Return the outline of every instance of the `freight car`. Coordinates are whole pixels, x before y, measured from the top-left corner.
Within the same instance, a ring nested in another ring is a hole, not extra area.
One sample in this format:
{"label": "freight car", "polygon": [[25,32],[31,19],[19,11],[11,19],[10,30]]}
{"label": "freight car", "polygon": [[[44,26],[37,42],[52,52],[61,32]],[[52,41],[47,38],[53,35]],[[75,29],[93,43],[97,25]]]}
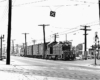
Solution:
{"label": "freight car", "polygon": [[26,49],[22,48],[20,50],[20,56],[24,56],[24,52],[26,52],[24,50]]}
{"label": "freight car", "polygon": [[[41,58],[43,57],[43,45],[45,44],[41,43],[40,44],[30,45],[32,46],[27,46],[27,55],[26,56],[28,57]],[[46,47],[47,45],[49,43],[46,43]]]}

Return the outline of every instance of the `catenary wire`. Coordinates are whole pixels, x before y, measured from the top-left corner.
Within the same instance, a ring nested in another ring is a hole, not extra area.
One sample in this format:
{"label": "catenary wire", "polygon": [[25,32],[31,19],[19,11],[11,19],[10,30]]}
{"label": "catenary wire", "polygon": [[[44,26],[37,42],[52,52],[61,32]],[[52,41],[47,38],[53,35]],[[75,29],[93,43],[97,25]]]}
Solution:
{"label": "catenary wire", "polygon": [[39,0],[41,1],[36,1],[32,2],[24,3],[16,5],[12,5],[13,7],[18,6],[26,5],[31,4],[42,2],[46,1],[48,0]]}
{"label": "catenary wire", "polygon": [[[69,1],[81,2],[85,4],[74,4],[74,6],[81,5],[85,5],[86,3],[91,4],[98,4],[98,1],[97,3],[93,2],[82,1],[76,0],[71,0]],[[46,0],[42,0],[40,1],[31,2],[27,3],[24,3],[16,5],[13,5],[13,8],[15,6],[19,6],[31,4],[41,2],[48,1]],[[53,5],[56,6],[73,6],[71,5]],[[46,5],[46,7],[47,7],[47,6]]]}

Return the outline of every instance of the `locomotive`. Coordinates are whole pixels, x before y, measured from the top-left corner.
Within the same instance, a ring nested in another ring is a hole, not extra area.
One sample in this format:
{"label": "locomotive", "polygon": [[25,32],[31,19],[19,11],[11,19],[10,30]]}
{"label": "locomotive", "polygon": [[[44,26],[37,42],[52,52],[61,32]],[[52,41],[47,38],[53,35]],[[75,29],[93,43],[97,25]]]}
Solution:
{"label": "locomotive", "polygon": [[53,44],[49,45],[48,45],[46,57],[48,59],[54,59],[67,60],[74,60],[75,59],[75,55],[72,50],[71,47],[73,46],[69,43],[71,42],[60,42],[58,43],[54,42]]}
{"label": "locomotive", "polygon": [[[46,43],[45,60],[46,59],[52,59],[59,60],[57,59],[64,60],[74,60],[75,59],[75,55],[72,50],[72,46],[71,42],[54,42],[56,41],[53,42],[49,43],[51,42]],[[45,44],[42,43],[40,44],[38,44],[27,46],[27,55],[24,55],[28,57],[42,58],[44,54],[43,51],[43,45]],[[22,57],[22,54],[21,55]]]}

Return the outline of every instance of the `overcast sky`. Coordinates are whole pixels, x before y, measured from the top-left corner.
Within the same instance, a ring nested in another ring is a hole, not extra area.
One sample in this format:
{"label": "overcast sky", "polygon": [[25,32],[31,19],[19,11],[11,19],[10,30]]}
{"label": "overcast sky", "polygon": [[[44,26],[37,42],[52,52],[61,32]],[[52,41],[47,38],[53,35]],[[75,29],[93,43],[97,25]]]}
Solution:
{"label": "overcast sky", "polygon": [[[86,25],[90,26],[91,31],[88,31],[87,43],[88,47],[94,44],[94,36],[96,31],[100,34],[99,30],[100,25],[99,24],[99,15],[98,0],[13,0],[12,15],[12,36],[12,37],[10,38],[15,39],[15,44],[20,44],[24,43],[25,39],[24,37],[26,37],[21,33],[29,33],[27,36],[27,40],[28,44],[32,44],[32,39],[38,40],[37,41],[37,43],[43,42],[43,27],[37,25],[44,24],[48,24],[51,26],[47,26],[45,27],[46,35],[46,41],[52,41],[53,39],[52,34],[57,33],[58,33],[59,37],[58,36],[57,41],[63,41],[66,39],[65,34],[67,34],[67,39],[69,40],[73,40],[73,45],[76,45],[84,42],[84,35],[83,37],[84,31],[81,30],[74,32],[71,31],[79,30],[77,29],[84,28],[79,25]],[[7,41],[7,34],[8,16],[8,0],[0,0],[0,34],[5,34],[5,41]],[[56,12],[56,16],[55,17],[51,17],[50,14],[50,12],[51,10]],[[77,28],[70,31],[68,30],[72,28]],[[68,32],[73,32],[72,33],[68,33]]]}

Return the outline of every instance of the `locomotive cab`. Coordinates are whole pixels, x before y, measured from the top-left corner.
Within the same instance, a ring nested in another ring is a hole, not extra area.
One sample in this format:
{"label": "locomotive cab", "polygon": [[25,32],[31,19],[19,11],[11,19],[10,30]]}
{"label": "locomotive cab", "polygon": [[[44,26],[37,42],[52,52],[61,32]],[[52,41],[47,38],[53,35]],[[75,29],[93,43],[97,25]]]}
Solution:
{"label": "locomotive cab", "polygon": [[65,60],[74,60],[75,59],[75,55],[74,55],[72,50],[71,49],[71,45],[67,44],[63,44],[62,47],[63,54],[62,55],[62,59]]}

